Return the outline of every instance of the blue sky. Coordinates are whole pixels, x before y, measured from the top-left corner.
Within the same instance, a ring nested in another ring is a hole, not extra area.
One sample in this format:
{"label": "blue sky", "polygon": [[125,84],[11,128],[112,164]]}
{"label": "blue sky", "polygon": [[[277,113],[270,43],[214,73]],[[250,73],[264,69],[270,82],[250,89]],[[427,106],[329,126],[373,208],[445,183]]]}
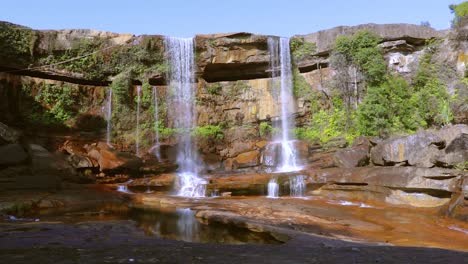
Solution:
{"label": "blue sky", "polygon": [[19,0],[9,1],[3,0],[0,6],[0,20],[7,21],[39,29],[88,28],[122,33],[143,34],[159,34],[183,37],[189,37],[195,34],[245,31],[254,33],[287,36],[298,34],[305,34],[341,25],[354,25],[366,23],[409,23],[418,24],[422,21],[428,21],[436,29],[448,29],[452,15],[448,8],[448,4],[464,2],[459,0],[294,0],[237,0],[233,1],[213,0],[126,0]]}

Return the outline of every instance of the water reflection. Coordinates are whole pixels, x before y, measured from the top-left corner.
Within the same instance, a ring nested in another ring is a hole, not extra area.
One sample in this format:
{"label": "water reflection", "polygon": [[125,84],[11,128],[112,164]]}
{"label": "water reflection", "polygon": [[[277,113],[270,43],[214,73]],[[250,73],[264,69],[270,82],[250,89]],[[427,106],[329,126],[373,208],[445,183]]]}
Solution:
{"label": "water reflection", "polygon": [[136,221],[139,227],[145,231],[146,235],[155,236],[167,239],[180,240],[191,242],[209,242],[234,244],[255,243],[266,244],[279,244],[280,242],[273,238],[269,233],[255,232],[242,228],[227,224],[215,223],[204,223],[195,217],[194,211],[186,208],[180,208],[176,209],[161,209],[157,211],[152,211],[132,210],[132,219]]}
{"label": "water reflection", "polygon": [[93,208],[82,208],[78,210],[50,211],[43,211],[40,215],[42,221],[59,221],[72,224],[76,223],[92,221],[132,220],[136,222],[138,227],[143,230],[146,235],[150,236],[154,236],[166,239],[179,240],[190,242],[203,242],[237,244],[251,243],[268,244],[277,244],[281,243],[273,237],[270,233],[260,232],[255,232],[230,224],[218,223],[220,222],[208,223],[203,221],[195,216],[195,212],[187,208],[182,208],[162,207],[155,209],[147,210],[131,208],[125,205],[107,204]]}

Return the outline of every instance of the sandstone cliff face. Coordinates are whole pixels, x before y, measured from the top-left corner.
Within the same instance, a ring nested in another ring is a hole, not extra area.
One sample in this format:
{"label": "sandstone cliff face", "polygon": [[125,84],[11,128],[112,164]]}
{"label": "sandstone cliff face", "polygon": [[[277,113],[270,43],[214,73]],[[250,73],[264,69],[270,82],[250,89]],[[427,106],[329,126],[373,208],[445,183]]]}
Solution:
{"label": "sandstone cliff face", "polygon": [[[104,109],[108,83],[121,73],[128,70],[134,86],[146,80],[157,88],[160,101],[164,101],[166,89],[163,36],[138,36],[88,30],[37,31],[9,24],[1,24],[6,33],[0,36],[6,39],[5,34],[21,32],[27,32],[22,48],[14,50],[14,54],[0,52],[0,70],[7,71],[0,75],[0,120],[20,127],[23,123],[25,95],[19,92],[24,85],[32,87],[31,99],[35,97],[45,84],[57,87],[72,86],[77,91],[73,99],[81,104],[81,109],[75,109],[76,115],[70,125],[74,129],[81,130],[78,120],[90,120],[94,138],[104,139],[106,113]],[[232,33],[228,34],[195,35],[196,59],[198,126],[223,124],[224,138],[199,144],[203,154],[217,154],[216,160],[234,159],[239,155],[262,150],[254,144],[268,138],[259,134],[260,122],[270,122],[279,118],[278,103],[272,94],[270,65],[270,56],[267,45],[268,36],[256,35],[248,33]],[[339,35],[350,35],[364,29],[374,32],[383,39],[382,47],[390,69],[408,78],[417,70],[420,56],[425,53],[424,42],[432,38],[443,39],[437,59],[455,70],[454,77],[445,80],[451,90],[457,88],[456,76],[465,73],[468,55],[467,40],[458,39],[447,32],[414,25],[399,24],[385,25],[367,24],[353,27],[339,27],[293,38],[300,38],[317,46],[315,54],[295,61],[295,65],[309,89],[329,94],[328,88],[331,77],[336,74],[329,61],[334,41]],[[114,143],[124,149],[130,149],[135,140],[131,138],[136,108],[131,106],[121,127],[123,135]],[[299,96],[297,100],[297,120],[299,124],[311,119],[310,100]],[[153,115],[149,107],[142,110],[142,123],[152,127]],[[142,147],[150,149],[153,132],[149,129],[141,135],[148,140]],[[82,56],[92,54],[87,59],[60,64],[70,58]],[[135,88],[127,90],[129,98],[135,98]],[[163,144],[172,145],[171,139],[163,139]],[[173,120],[164,120],[165,125],[170,126]],[[41,108],[48,109],[51,105],[43,104]],[[5,45],[14,45],[11,41]],[[244,145],[238,144],[239,139]]]}

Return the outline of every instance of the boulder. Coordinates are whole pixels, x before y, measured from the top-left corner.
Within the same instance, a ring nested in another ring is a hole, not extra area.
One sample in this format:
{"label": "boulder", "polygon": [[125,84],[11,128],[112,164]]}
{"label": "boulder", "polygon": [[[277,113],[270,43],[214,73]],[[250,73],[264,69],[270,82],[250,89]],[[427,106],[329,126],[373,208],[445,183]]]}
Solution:
{"label": "boulder", "polygon": [[[396,189],[408,189],[425,191],[430,190],[446,192],[455,192],[460,190],[460,179],[468,176],[466,172],[456,170],[440,168],[395,167],[363,167],[359,168],[352,168],[344,170],[339,168],[334,168],[319,170],[308,170],[311,181],[317,183],[329,183],[351,185],[366,185],[381,186]],[[466,186],[461,186],[465,190]]]}
{"label": "boulder", "polygon": [[21,133],[16,130],[11,128],[4,124],[0,122],[0,145],[11,143],[18,143],[19,140],[21,136]]}
{"label": "boulder", "polygon": [[436,133],[423,131],[409,136],[388,139],[377,144],[371,151],[371,159],[373,164],[378,165],[384,165],[407,164],[412,166],[429,168],[434,166],[436,158],[439,154],[439,149],[444,146],[445,143],[443,139],[439,137]]}
{"label": "boulder", "polygon": [[348,168],[359,167],[367,165],[369,161],[369,156],[370,142],[364,137],[360,137],[362,138],[358,138],[350,148],[339,150],[334,154],[333,159],[336,166],[342,168]]}
{"label": "boulder", "polygon": [[143,178],[135,179],[128,183],[128,186],[137,187],[145,187],[149,186],[160,187],[170,187],[174,184],[175,180],[177,177],[177,175],[172,173],[165,173],[155,176],[147,177]]}
{"label": "boulder", "polygon": [[7,144],[9,145],[0,146],[0,166],[5,166],[21,164],[27,160],[28,156],[24,149],[23,148],[20,144]]}
{"label": "boulder", "polygon": [[468,134],[468,125],[462,124],[458,124],[456,125],[452,125],[446,126],[436,132],[439,137],[445,141],[446,146],[450,145],[453,140],[463,134]]}
{"label": "boulder", "polygon": [[255,145],[254,142],[236,141],[232,143],[230,148],[227,148],[221,151],[221,155],[224,157],[226,157],[230,158],[235,157],[241,153],[250,151],[251,149],[252,151]]}
{"label": "boulder", "polygon": [[68,157],[67,159],[72,166],[77,169],[95,168],[99,165],[94,159],[78,154],[73,154],[69,156]]}
{"label": "boulder", "polygon": [[130,153],[124,152],[120,152],[113,149],[103,142],[100,142],[96,147],[89,150],[88,152],[88,156],[94,159],[98,162],[101,172],[120,171],[133,172],[137,172],[143,164],[142,159]]}
{"label": "boulder", "polygon": [[234,163],[234,168],[239,168],[254,167],[259,165],[259,161],[260,153],[258,150],[253,150],[255,151],[251,151],[239,154],[234,160],[233,165]]}
{"label": "boulder", "polygon": [[460,134],[459,136],[453,139],[450,143],[440,154],[437,158],[436,161],[441,164],[452,167],[453,166],[462,165],[468,161],[468,134]]}

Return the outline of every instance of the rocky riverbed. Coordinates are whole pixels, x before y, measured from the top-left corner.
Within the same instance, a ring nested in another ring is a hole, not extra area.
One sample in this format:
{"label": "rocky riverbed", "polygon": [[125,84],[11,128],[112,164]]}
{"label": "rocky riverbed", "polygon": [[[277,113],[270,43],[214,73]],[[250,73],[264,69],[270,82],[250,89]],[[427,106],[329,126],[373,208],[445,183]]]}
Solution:
{"label": "rocky riverbed", "polygon": [[[12,202],[33,201],[33,206],[15,219],[6,215],[0,223],[0,255],[5,263],[219,263],[332,263],[395,263],[462,263],[467,256],[466,242],[468,226],[465,222],[439,216],[434,210],[397,207],[381,203],[363,203],[339,200],[329,200],[318,197],[269,199],[261,197],[227,197],[190,199],[152,193],[124,194],[114,191],[112,186],[80,186],[67,187],[55,193],[5,194],[0,195],[0,204],[4,206]],[[161,225],[149,224],[142,219],[157,212],[157,220],[177,208],[190,208],[199,223],[209,227],[214,224],[224,225],[228,229],[236,228],[244,233],[264,234],[262,241],[255,240],[224,244],[211,242],[207,243],[181,241],[180,237],[161,236]],[[128,217],[128,212],[148,212],[136,218]]]}

